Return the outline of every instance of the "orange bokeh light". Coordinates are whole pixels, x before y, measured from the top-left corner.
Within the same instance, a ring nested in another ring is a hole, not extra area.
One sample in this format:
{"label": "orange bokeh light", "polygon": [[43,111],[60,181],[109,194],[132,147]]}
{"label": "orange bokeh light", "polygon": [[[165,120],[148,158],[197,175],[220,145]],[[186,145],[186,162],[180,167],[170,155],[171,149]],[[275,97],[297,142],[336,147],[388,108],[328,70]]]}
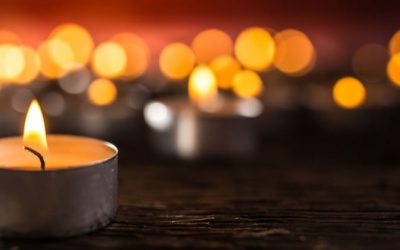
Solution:
{"label": "orange bokeh light", "polygon": [[229,35],[221,30],[215,29],[209,29],[199,33],[193,40],[191,46],[196,57],[197,62],[207,64],[211,62],[215,58],[219,56],[227,55],[231,55],[233,50],[233,42]]}
{"label": "orange bokeh light", "polygon": [[251,70],[241,70],[234,75],[232,85],[232,89],[235,94],[241,97],[246,98],[254,97],[260,95],[263,89],[263,84],[262,80],[259,75],[255,72]]}
{"label": "orange bokeh light", "polygon": [[46,40],[42,42],[39,46],[37,51],[39,55],[41,62],[41,72],[45,77],[52,78],[57,78],[61,76],[63,71],[65,67],[74,62],[74,55],[73,51],[69,45],[62,40],[56,39],[49,39],[51,40]]}
{"label": "orange bokeh light", "polygon": [[89,32],[85,29],[77,24],[68,23],[59,26],[54,29],[50,35],[50,39],[58,39],[63,41],[69,45],[73,52],[74,58],[74,62],[86,65],[89,61],[94,47],[94,43],[92,38]]}
{"label": "orange bokeh light", "polygon": [[276,53],[274,61],[274,65],[281,71],[287,74],[292,75],[299,76],[303,75],[307,73],[312,69],[315,64],[316,55],[315,50],[313,45],[309,39],[303,32],[296,30],[292,29],[288,29],[280,32],[275,35],[274,38],[276,46]]}
{"label": "orange bokeh light", "polygon": [[150,51],[147,45],[142,38],[134,34],[128,33],[121,33],[114,36],[111,40],[121,45],[124,49],[127,56],[127,63],[125,69],[121,75],[124,78],[129,79],[133,79],[138,77],[142,75],[146,70],[148,66],[150,58]]}
{"label": "orange bokeh light", "polygon": [[173,43],[166,46],[161,53],[159,61],[161,72],[167,77],[171,79],[176,80],[182,79],[188,76],[193,68],[195,63],[195,56],[193,52],[190,47],[182,43]]}
{"label": "orange bokeh light", "polygon": [[244,67],[254,70],[258,71],[262,71],[268,69],[272,63],[275,53],[275,44],[273,39],[267,30],[262,28],[257,27],[253,27],[245,30],[240,33],[236,40],[235,45],[235,53],[238,60]]}
{"label": "orange bokeh light", "polygon": [[87,95],[89,99],[93,104],[101,106],[105,106],[110,104],[114,102],[116,98],[117,94],[117,89],[115,85],[111,80],[101,78],[93,81],[89,86],[87,90]]}
{"label": "orange bokeh light", "polygon": [[216,58],[210,63],[210,64],[211,69],[213,70],[217,79],[217,83],[219,88],[224,89],[228,89],[230,88],[232,84],[232,80],[234,76],[240,69],[240,64],[231,56],[220,56]]}
{"label": "orange bokeh light", "polygon": [[395,54],[394,54],[387,65],[387,73],[389,78],[392,82],[398,86],[400,86],[400,52]]}
{"label": "orange bokeh light", "polygon": [[366,98],[366,92],[365,88],[361,82],[357,79],[353,77],[345,77],[338,80],[334,86],[333,91],[333,97],[336,103],[343,108],[352,109],[356,108],[363,104]]}
{"label": "orange bokeh light", "polygon": [[95,73],[99,76],[106,78],[114,78],[118,77],[122,75],[126,67],[127,63],[127,56],[125,51],[123,47],[119,44],[115,42],[110,41],[101,44],[96,48],[93,55],[92,64],[93,69]]}

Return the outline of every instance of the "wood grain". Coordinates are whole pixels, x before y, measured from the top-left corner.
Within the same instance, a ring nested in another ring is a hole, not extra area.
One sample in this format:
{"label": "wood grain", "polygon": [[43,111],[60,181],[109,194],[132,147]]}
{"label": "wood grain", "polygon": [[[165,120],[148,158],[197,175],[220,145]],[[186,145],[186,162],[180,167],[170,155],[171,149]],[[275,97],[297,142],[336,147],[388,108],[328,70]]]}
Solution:
{"label": "wood grain", "polygon": [[120,168],[120,182],[119,209],[114,222],[104,229],[87,235],[68,239],[47,241],[22,241],[6,239],[0,240],[0,249],[189,249],[313,249],[317,250],[334,249],[400,249],[400,169],[393,167],[331,166],[325,165],[280,167],[264,164],[257,166],[217,166],[207,165],[190,167],[165,165],[124,164]]}

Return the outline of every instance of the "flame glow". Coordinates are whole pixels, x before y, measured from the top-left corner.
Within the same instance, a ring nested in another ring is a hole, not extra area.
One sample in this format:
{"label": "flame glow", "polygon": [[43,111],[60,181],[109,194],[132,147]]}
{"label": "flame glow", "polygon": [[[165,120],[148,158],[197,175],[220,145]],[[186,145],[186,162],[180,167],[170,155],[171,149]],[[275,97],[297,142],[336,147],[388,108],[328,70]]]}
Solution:
{"label": "flame glow", "polygon": [[30,105],[27,114],[24,127],[23,141],[24,145],[32,148],[41,153],[46,152],[48,148],[47,144],[46,133],[42,112],[37,100],[33,100]]}
{"label": "flame glow", "polygon": [[212,102],[215,98],[217,94],[217,83],[216,78],[212,70],[208,67],[204,65],[198,65],[193,71],[190,76],[189,81],[189,93],[190,97],[194,102],[201,103]]}

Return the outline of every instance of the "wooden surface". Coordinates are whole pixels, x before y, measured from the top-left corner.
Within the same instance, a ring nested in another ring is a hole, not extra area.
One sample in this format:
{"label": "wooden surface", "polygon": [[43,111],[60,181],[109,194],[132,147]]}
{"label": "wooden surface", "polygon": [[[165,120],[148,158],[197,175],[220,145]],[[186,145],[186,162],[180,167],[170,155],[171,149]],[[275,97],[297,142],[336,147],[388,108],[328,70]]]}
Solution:
{"label": "wooden surface", "polygon": [[0,249],[20,250],[25,249],[314,249],[318,250],[331,249],[400,249],[400,168],[372,166],[335,166],[317,164],[305,166],[293,164],[289,167],[276,166],[265,164],[250,167],[245,165],[223,166],[207,165],[189,166],[132,164],[122,164],[120,168],[120,184],[119,209],[114,222],[104,229],[90,234],[70,239],[47,241],[32,241],[0,240]]}

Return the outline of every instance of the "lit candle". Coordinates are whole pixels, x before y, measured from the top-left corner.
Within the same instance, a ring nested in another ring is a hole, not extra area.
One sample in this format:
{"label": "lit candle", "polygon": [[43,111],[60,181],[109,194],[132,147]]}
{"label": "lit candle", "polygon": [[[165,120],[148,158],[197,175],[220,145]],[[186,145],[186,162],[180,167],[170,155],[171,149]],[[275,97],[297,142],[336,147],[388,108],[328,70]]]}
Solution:
{"label": "lit candle", "polygon": [[118,170],[117,158],[118,152],[115,146],[103,141],[85,137],[66,135],[50,135],[46,137],[42,114],[38,104],[35,99],[30,106],[25,123],[24,136],[0,139],[0,236],[26,238],[64,237],[81,234],[95,230],[108,224],[114,216],[117,208],[117,180]]}
{"label": "lit candle", "polygon": [[211,69],[204,65],[198,65],[191,74],[188,86],[190,101],[184,97],[175,97],[162,99],[148,103],[145,108],[145,120],[152,130],[151,137],[155,147],[162,154],[189,160],[194,159],[215,158],[227,160],[231,160],[250,157],[257,149],[257,141],[258,137],[255,120],[262,113],[263,107],[257,99],[251,98],[222,98],[218,93],[216,79]]}

